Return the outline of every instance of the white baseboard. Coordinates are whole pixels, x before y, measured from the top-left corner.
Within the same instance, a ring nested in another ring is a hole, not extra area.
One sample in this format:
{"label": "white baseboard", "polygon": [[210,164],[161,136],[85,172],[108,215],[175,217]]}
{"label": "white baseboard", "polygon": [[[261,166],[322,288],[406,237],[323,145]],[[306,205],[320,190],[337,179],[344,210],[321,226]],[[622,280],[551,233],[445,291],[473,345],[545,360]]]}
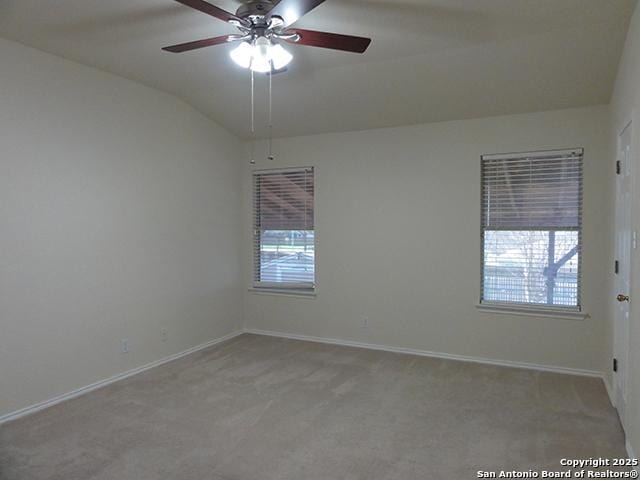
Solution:
{"label": "white baseboard", "polygon": [[1,416],[0,417],[0,425],[7,422],[29,415],[60,403],[85,394],[108,385],[151,369],[220,343],[231,339],[243,333],[241,329],[219,338],[204,343],[180,352],[149,363],[144,365],[96,382],[55,397]]}
{"label": "white baseboard", "polygon": [[611,405],[615,408],[616,407],[615,394],[612,386],[605,375],[603,375],[603,382],[605,386]]}
{"label": "white baseboard", "polygon": [[287,333],[286,332],[272,331],[249,328],[245,328],[243,332],[259,335],[269,336],[330,344],[400,353],[469,362],[542,371],[557,373],[592,377],[603,378],[602,372],[596,371],[527,363],[521,362],[452,354],[417,349],[365,343],[361,342],[322,337]]}
{"label": "white baseboard", "polygon": [[[175,354],[82,387],[61,395],[7,414],[0,416],[0,425],[7,422],[23,417],[84,394],[188,355],[233,338],[243,333],[247,333],[322,343],[408,354],[484,364],[511,367],[558,373],[603,378],[602,372],[586,370],[493,359],[488,358],[459,355],[408,348],[366,343],[339,339],[287,333],[247,328],[240,331],[235,331],[229,334]],[[610,387],[605,380],[605,386],[611,396]],[[628,443],[628,449],[632,448]]]}
{"label": "white baseboard", "polygon": [[[638,458],[629,441],[627,437],[627,439],[625,444],[628,456],[631,459],[638,459]],[[635,466],[634,468],[640,475],[640,466]]]}

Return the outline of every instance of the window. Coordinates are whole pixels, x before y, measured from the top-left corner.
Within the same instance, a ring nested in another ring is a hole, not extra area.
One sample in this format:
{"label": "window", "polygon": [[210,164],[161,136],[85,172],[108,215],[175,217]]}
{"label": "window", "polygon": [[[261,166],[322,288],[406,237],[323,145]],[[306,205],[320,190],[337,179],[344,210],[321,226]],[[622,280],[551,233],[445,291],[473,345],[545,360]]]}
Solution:
{"label": "window", "polygon": [[582,149],[482,156],[482,284],[481,303],[520,304],[580,309],[580,259],[581,255]]}
{"label": "window", "polygon": [[315,243],[314,220],[314,167],[280,170],[254,171],[254,287],[293,289],[313,289],[315,285]]}

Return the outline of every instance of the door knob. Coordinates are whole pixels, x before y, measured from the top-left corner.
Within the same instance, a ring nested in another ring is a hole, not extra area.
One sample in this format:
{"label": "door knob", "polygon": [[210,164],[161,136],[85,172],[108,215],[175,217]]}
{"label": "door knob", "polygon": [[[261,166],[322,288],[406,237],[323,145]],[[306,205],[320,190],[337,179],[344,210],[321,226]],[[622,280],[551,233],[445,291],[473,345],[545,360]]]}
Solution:
{"label": "door knob", "polygon": [[618,302],[629,302],[629,296],[622,294],[618,294],[616,298]]}

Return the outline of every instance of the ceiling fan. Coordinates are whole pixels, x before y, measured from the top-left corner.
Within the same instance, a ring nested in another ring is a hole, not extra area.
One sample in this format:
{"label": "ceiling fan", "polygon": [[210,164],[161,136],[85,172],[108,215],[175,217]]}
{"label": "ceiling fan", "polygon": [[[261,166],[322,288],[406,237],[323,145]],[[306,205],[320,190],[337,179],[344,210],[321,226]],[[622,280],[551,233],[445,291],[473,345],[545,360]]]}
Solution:
{"label": "ceiling fan", "polygon": [[357,53],[364,53],[372,40],[367,38],[290,27],[290,25],[326,0],[252,0],[240,6],[235,14],[230,13],[203,0],[175,0],[182,4],[212,16],[237,27],[241,33],[215,37],[164,47],[165,51],[179,53],[231,42],[243,42],[229,54],[238,65],[256,72],[273,73],[284,69],[292,59],[292,55],[283,48],[279,41],[303,45]]}

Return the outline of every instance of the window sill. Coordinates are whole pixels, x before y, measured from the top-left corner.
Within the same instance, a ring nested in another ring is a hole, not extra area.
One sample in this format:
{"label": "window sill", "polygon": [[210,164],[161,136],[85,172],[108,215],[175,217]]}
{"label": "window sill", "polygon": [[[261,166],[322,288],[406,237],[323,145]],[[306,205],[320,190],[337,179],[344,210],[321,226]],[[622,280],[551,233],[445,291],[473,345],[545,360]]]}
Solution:
{"label": "window sill", "polygon": [[521,305],[514,305],[495,303],[481,303],[476,305],[476,308],[483,313],[504,314],[522,316],[527,316],[551,318],[577,320],[583,320],[589,316],[589,314],[579,310]]}
{"label": "window sill", "polygon": [[271,295],[291,297],[300,298],[315,298],[316,294],[315,290],[307,289],[289,289],[267,288],[260,288],[254,287],[247,290],[251,293],[261,295]]}

